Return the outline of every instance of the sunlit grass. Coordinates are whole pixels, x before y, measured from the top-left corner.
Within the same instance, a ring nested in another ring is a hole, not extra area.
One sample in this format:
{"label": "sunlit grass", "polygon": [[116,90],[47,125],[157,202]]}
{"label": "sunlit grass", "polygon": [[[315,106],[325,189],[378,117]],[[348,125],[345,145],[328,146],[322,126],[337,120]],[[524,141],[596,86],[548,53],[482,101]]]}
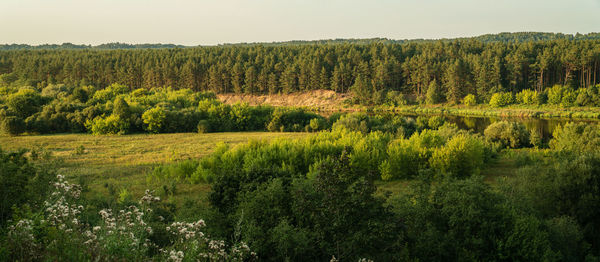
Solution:
{"label": "sunlit grass", "polygon": [[[6,136],[0,136],[0,147],[4,150],[16,150],[21,148],[34,149],[50,152],[53,157],[61,161],[59,172],[74,182],[83,183],[89,187],[89,195],[110,195],[110,191],[127,190],[136,198],[142,195],[145,189],[154,187],[146,182],[146,173],[152,170],[155,165],[187,159],[196,159],[210,154],[219,143],[236,144],[254,140],[285,138],[296,138],[308,135],[308,133],[235,132],[231,133],[209,133],[205,134],[189,133],[167,134],[142,134],[119,136],[95,136],[87,134],[66,134],[10,137]],[[179,203],[187,199],[197,200],[205,203],[207,195],[211,187],[207,184],[194,185],[187,183],[177,183],[177,192],[171,200]]]}

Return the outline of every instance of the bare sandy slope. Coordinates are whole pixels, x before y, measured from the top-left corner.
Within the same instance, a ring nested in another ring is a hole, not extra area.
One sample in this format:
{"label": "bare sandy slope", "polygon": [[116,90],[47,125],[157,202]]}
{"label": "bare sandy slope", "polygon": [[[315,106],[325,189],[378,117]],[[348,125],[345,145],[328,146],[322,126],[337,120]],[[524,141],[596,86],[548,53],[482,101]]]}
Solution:
{"label": "bare sandy slope", "polygon": [[350,97],[348,94],[342,94],[329,90],[315,90],[313,91],[301,92],[297,93],[287,94],[263,95],[233,94],[220,94],[216,96],[223,102],[229,104],[244,102],[253,105],[291,106],[314,107],[324,110],[341,108],[344,103],[344,101]]}

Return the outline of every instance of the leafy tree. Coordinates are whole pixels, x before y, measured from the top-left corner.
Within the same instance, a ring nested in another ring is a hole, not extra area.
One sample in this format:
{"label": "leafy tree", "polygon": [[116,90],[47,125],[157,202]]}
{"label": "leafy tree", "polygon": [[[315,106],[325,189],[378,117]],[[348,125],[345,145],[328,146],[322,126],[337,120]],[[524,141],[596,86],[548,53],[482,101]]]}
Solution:
{"label": "leafy tree", "polygon": [[426,98],[426,102],[429,104],[437,104],[441,102],[442,102],[443,97],[442,95],[442,91],[436,81],[432,81],[429,86],[427,90]]}
{"label": "leafy tree", "polygon": [[166,112],[164,108],[160,107],[155,107],[151,109],[150,109],[143,113],[142,118],[145,125],[146,123],[146,129],[150,132],[155,133],[160,133],[165,124],[166,116]]}

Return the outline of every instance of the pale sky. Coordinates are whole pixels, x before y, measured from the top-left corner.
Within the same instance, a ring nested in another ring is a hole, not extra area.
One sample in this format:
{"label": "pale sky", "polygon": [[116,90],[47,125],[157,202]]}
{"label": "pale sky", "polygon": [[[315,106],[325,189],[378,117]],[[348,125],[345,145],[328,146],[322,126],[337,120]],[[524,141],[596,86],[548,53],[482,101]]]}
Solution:
{"label": "pale sky", "polygon": [[474,36],[488,33],[534,31],[570,33],[600,32],[600,0],[407,0],[403,1],[377,0],[196,0],[0,0],[0,43],[57,44],[66,42],[94,45],[111,42],[138,43],[168,43],[188,45],[210,45],[222,43],[259,42],[345,38],[360,38],[383,37],[392,39],[443,38]]}

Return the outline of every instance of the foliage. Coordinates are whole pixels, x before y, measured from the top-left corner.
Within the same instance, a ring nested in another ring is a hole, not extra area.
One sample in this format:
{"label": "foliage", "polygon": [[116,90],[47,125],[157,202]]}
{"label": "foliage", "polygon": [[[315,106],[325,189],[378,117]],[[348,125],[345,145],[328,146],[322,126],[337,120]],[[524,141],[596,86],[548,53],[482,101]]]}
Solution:
{"label": "foliage", "polygon": [[539,104],[538,101],[538,97],[539,95],[537,91],[526,89],[516,94],[516,102],[520,104],[528,105],[532,105]]}
{"label": "foliage", "polygon": [[427,104],[437,104],[441,102],[442,102],[443,97],[442,96],[442,91],[439,85],[438,85],[436,81],[432,81],[429,86],[427,90],[426,96],[426,100]]}
{"label": "foliage", "polygon": [[553,138],[550,142],[550,148],[557,151],[577,153],[588,152],[596,152],[600,145],[600,129],[597,124],[575,123],[572,122],[556,128],[553,133]]}
{"label": "foliage", "polygon": [[494,93],[491,98],[489,104],[493,107],[504,107],[513,103],[514,103],[514,99],[512,93],[508,92],[504,92],[502,93]]}
{"label": "foliage", "polygon": [[498,121],[491,124],[485,129],[484,134],[487,139],[493,142],[499,142],[502,147],[506,147],[517,148],[527,146],[530,144],[529,133],[523,124],[515,122],[502,121]]}
{"label": "foliage", "polygon": [[538,261],[553,260],[553,253],[545,236],[539,234],[543,232],[539,226],[530,230],[521,228],[521,217],[513,217],[504,206],[502,196],[496,193],[478,177],[465,180],[444,179],[438,182],[419,182],[411,187],[412,191],[392,202],[398,215],[404,218],[407,230],[407,248],[412,259],[426,261],[448,261],[467,259],[478,261],[489,261],[506,259],[511,260],[534,260]]}
{"label": "foliage", "polygon": [[147,125],[146,128],[149,132],[154,133],[159,133],[163,127],[164,127],[166,118],[166,114],[165,110],[161,107],[155,107],[153,108],[148,110],[144,112],[142,116],[143,122]]}
{"label": "foliage", "polygon": [[49,185],[53,176],[53,170],[38,165],[31,162],[29,158],[25,156],[26,151],[7,152],[0,149],[0,197],[0,226],[3,227],[8,219],[10,219],[14,210],[20,208],[24,205],[28,205],[34,207],[40,204],[49,190]]}
{"label": "foliage", "polygon": [[468,135],[460,134],[448,140],[447,144],[442,147],[438,150],[434,151],[430,159],[430,163],[431,167],[442,172],[442,174],[453,177],[461,178],[468,177],[473,174],[478,174],[484,163],[485,157],[485,146],[481,139]]}
{"label": "foliage", "polygon": [[101,117],[97,117],[92,121],[87,121],[86,125],[92,133],[97,135],[102,134],[117,134],[121,135],[125,134],[129,131],[130,127],[128,119],[123,119],[117,115],[113,114],[105,118]]}
{"label": "foliage", "polygon": [[473,106],[477,104],[476,97],[472,94],[467,94],[463,99],[463,104],[467,106]]}

